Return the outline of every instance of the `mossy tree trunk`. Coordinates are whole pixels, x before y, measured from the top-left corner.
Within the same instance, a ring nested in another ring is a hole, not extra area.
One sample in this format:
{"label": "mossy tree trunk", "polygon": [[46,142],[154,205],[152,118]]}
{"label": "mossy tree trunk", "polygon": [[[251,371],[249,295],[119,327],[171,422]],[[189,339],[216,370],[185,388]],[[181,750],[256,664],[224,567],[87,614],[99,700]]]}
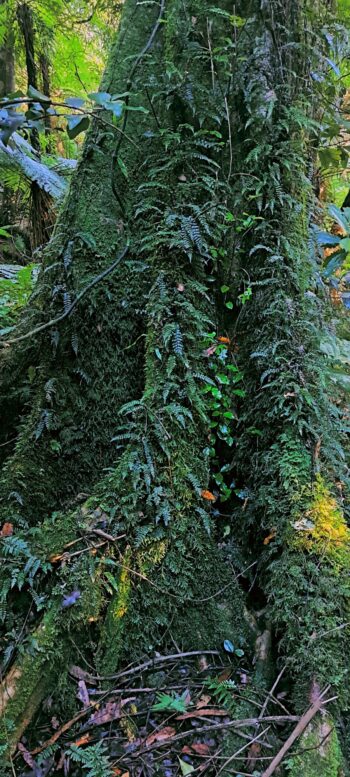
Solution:
{"label": "mossy tree trunk", "polygon": [[[10,695],[3,686],[2,740],[13,748],[47,686],[34,684],[57,659],[57,672],[64,672],[74,642],[91,644],[99,674],[108,677],[121,661],[165,645],[169,632],[185,647],[211,647],[227,637],[248,641],[242,595],[216,546],[214,521],[209,509],[212,447],[226,469],[233,465],[229,445],[216,437],[204,387],[211,385],[204,334],[211,331],[228,342],[237,328],[247,391],[242,407],[234,465],[247,495],[243,514],[232,501],[232,537],[246,561],[259,560],[259,579],[254,592],[266,608],[266,621],[273,624],[273,651],[280,650],[296,679],[294,704],[305,705],[312,688],[325,681],[344,687],[345,667],[335,668],[346,634],[346,586],[343,573],[348,567],[347,530],[332,484],[341,474],[332,440],[334,419],[324,387],[317,354],[322,322],[312,306],[315,269],[307,251],[312,193],[308,182],[310,118],[313,114],[312,90],[302,95],[314,58],[308,41],[310,5],[254,0],[240,10],[246,21],[232,15],[231,3],[221,0],[217,8],[198,0],[145,5],[126,0],[119,33],[100,90],[127,96],[124,122],[116,130],[107,114],[89,130],[80,163],[53,236],[45,252],[38,287],[15,335],[20,338],[3,353],[2,406],[15,405],[6,434],[17,430],[16,446],[4,461],[1,478],[2,520],[14,526],[14,535],[4,540],[3,597],[9,631],[16,616],[20,633],[31,607],[37,641],[46,651],[18,660],[9,671]],[[243,292],[246,277],[254,293],[236,322],[219,289],[228,282],[234,295]],[[101,551],[90,553],[86,541],[101,529],[108,537]],[[81,291],[89,287],[71,316],[51,324]],[[338,776],[339,758],[333,767],[328,756],[326,777]],[[98,284],[91,281],[117,262],[115,269]],[[14,607],[11,583],[24,590]],[[72,607],[61,606],[66,595],[76,599]],[[70,555],[69,543],[77,540],[78,555]],[[229,349],[221,358],[234,368]],[[318,756],[308,770],[318,770]]]}
{"label": "mossy tree trunk", "polygon": [[[48,611],[34,636],[40,646],[44,628],[45,651],[38,660],[20,659],[10,679],[11,695],[4,685],[2,737],[12,748],[39,699],[36,683],[54,663],[57,672],[67,659],[68,634],[78,634],[82,643],[107,610],[96,649],[98,671],[106,675],[114,671],[121,658],[157,648],[170,628],[183,645],[205,646],[235,631],[244,639],[242,597],[217,552],[206,501],[201,492],[209,486],[209,458],[206,449],[209,421],[203,390],[207,367],[203,354],[204,332],[215,327],[214,293],[208,279],[211,269],[210,247],[223,234],[228,190],[218,159],[227,157],[218,127],[222,121],[227,137],[226,114],[214,116],[216,97],[212,89],[210,72],[186,45],[187,36],[200,43],[207,20],[199,3],[185,10],[176,2],[146,7],[132,0],[125,3],[118,39],[112,51],[101,89],[115,95],[132,91],[123,125],[115,131],[107,112],[104,123],[96,121],[87,136],[82,158],[53,236],[43,256],[43,265],[35,294],[2,361],[4,409],[15,393],[19,415],[10,419],[18,434],[14,450],[4,461],[1,478],[2,520],[15,528],[13,536],[4,541],[3,594],[8,593],[7,626],[17,620],[19,631],[26,618],[30,594],[40,612],[43,607]],[[102,528],[110,536],[122,535],[123,541],[108,544],[109,567],[105,566],[106,546],[99,557],[83,552],[70,563],[59,558],[68,542],[86,538]],[[74,314],[58,324],[50,324],[95,277],[117,262],[113,272],[84,295]],[[25,590],[15,610],[12,605],[11,578],[20,567]],[[112,563],[117,591],[108,605],[105,573]],[[72,609],[62,608],[62,595],[78,589],[80,599]],[[213,599],[198,613],[198,601],[203,592]],[[225,587],[227,597],[218,610],[216,594]],[[118,446],[111,441],[122,422]],[[195,78],[202,78],[202,90],[195,92]],[[17,387],[13,390],[10,374],[17,376]],[[218,24],[218,38],[225,32]]]}

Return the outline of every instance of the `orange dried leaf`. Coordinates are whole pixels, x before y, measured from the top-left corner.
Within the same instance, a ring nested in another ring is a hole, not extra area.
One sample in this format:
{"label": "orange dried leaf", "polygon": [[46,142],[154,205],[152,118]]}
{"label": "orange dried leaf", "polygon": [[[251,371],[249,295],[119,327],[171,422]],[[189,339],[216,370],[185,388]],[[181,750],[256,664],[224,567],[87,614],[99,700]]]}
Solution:
{"label": "orange dried leaf", "polygon": [[208,695],[202,695],[199,699],[196,705],[196,709],[200,709],[204,707],[207,707],[211,700],[211,697]]}
{"label": "orange dried leaf", "polygon": [[199,755],[206,755],[210,753],[210,749],[208,745],[204,743],[196,743],[191,745],[192,751]]}
{"label": "orange dried leaf", "polygon": [[149,735],[145,741],[145,744],[148,746],[156,742],[161,742],[173,737],[176,733],[176,731],[173,727],[167,726],[160,730],[153,733]]}
{"label": "orange dried leaf", "polygon": [[276,536],[276,530],[274,529],[272,529],[270,533],[265,538],[263,542],[264,545],[268,545]]}
{"label": "orange dried leaf", "polygon": [[232,669],[230,668],[226,668],[218,677],[218,682],[222,683],[222,682],[226,681],[231,678],[232,674]]}
{"label": "orange dried leaf", "polygon": [[191,712],[185,713],[176,717],[176,720],[183,720],[195,718],[200,717],[206,717],[227,716],[227,710],[220,709],[214,708],[210,708],[206,709],[201,709]]}
{"label": "orange dried leaf", "polygon": [[0,535],[3,537],[8,537],[12,535],[13,533],[13,524],[9,522],[5,522],[1,530]]}
{"label": "orange dried leaf", "polygon": [[49,555],[48,561],[53,564],[58,562],[58,561],[62,559],[62,554],[54,554],[50,556]]}
{"label": "orange dried leaf", "polygon": [[208,501],[213,502],[217,501],[216,500],[216,498],[214,494],[208,490],[205,490],[205,489],[201,491],[201,496]]}
{"label": "orange dried leaf", "polygon": [[230,338],[229,338],[225,336],[218,336],[217,338],[218,342],[226,344],[230,344]]}
{"label": "orange dried leaf", "polygon": [[73,743],[76,747],[79,747],[86,744],[90,741],[90,737],[91,738],[89,733],[87,733],[82,736]]}

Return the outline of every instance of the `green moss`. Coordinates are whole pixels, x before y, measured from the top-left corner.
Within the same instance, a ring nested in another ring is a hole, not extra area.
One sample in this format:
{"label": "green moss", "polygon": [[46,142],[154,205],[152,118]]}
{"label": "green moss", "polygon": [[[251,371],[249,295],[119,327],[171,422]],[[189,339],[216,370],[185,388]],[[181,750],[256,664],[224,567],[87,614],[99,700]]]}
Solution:
{"label": "green moss", "polygon": [[[332,728],[334,724],[332,720],[325,716],[321,720],[311,723],[304,734],[298,742],[298,750],[306,751],[301,755],[287,758],[289,777],[337,777],[342,777],[344,774],[344,764],[340,746],[336,730]],[[319,744],[326,738],[323,744]]]}
{"label": "green moss", "polygon": [[318,554],[328,559],[339,569],[350,569],[350,532],[343,513],[340,507],[323,478],[318,474],[311,489],[312,495],[308,509],[300,519],[293,524],[296,532],[291,543],[297,548]]}
{"label": "green moss", "polygon": [[113,594],[109,604],[101,633],[99,648],[97,656],[97,666],[99,673],[102,677],[112,674],[116,671],[119,663],[122,650],[122,643],[125,625],[125,617],[128,611],[130,605],[131,585],[130,571],[131,555],[130,548],[124,554],[120,574],[115,580],[115,584],[117,588],[117,592]]}
{"label": "green moss", "polygon": [[15,744],[40,703],[46,691],[54,682],[66,659],[64,644],[61,639],[61,627],[58,609],[52,608],[44,617],[43,621],[35,633],[35,639],[37,646],[33,655],[27,654],[17,662],[5,680],[2,689],[4,709],[1,716],[0,729],[0,745],[7,745],[10,753],[13,744]]}

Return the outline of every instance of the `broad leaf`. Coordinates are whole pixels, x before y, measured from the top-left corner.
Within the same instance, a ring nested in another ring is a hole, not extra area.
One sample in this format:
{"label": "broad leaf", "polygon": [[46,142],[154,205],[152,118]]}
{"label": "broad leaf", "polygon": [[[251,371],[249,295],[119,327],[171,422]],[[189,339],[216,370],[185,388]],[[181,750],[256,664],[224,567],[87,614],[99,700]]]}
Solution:
{"label": "broad leaf", "polygon": [[86,131],[89,126],[89,117],[85,115],[79,116],[74,115],[67,117],[67,133],[70,139],[74,139],[82,132]]}
{"label": "broad leaf", "polygon": [[50,97],[44,94],[34,87],[30,85],[28,88],[28,97],[38,100],[41,103],[50,103],[51,101]]}
{"label": "broad leaf", "polygon": [[330,215],[338,224],[344,231],[345,233],[350,234],[350,224],[347,220],[345,215],[343,211],[339,209],[335,204],[331,204],[328,209]]}

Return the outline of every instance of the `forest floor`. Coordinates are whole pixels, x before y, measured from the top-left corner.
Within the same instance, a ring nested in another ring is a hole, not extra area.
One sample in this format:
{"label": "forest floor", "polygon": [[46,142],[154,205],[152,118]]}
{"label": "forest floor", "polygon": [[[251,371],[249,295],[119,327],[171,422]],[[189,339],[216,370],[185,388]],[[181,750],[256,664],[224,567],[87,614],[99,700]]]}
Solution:
{"label": "forest floor", "polygon": [[[294,757],[303,752],[296,740],[303,729],[303,718],[314,716],[312,707],[300,718],[290,715],[282,670],[268,694],[253,684],[251,668],[247,668],[245,659],[237,660],[223,651],[212,651],[184,653],[178,650],[171,655],[158,655],[138,665],[131,665],[109,680],[111,688],[106,690],[106,682],[77,666],[70,667],[70,678],[82,709],[69,720],[60,720],[54,714],[49,725],[42,725],[43,713],[47,722],[50,698],[46,702],[33,727],[35,741],[23,738],[13,762],[14,772],[19,777],[45,777],[52,774],[75,777],[93,765],[97,747],[98,757],[108,753],[108,773],[118,777],[185,777],[190,774],[212,776],[260,774],[271,766],[286,736],[295,741],[291,743]],[[256,718],[243,718],[239,714],[247,703],[256,710]],[[227,737],[230,730],[235,739],[235,748],[227,747]],[[277,764],[272,773],[281,774]]]}

